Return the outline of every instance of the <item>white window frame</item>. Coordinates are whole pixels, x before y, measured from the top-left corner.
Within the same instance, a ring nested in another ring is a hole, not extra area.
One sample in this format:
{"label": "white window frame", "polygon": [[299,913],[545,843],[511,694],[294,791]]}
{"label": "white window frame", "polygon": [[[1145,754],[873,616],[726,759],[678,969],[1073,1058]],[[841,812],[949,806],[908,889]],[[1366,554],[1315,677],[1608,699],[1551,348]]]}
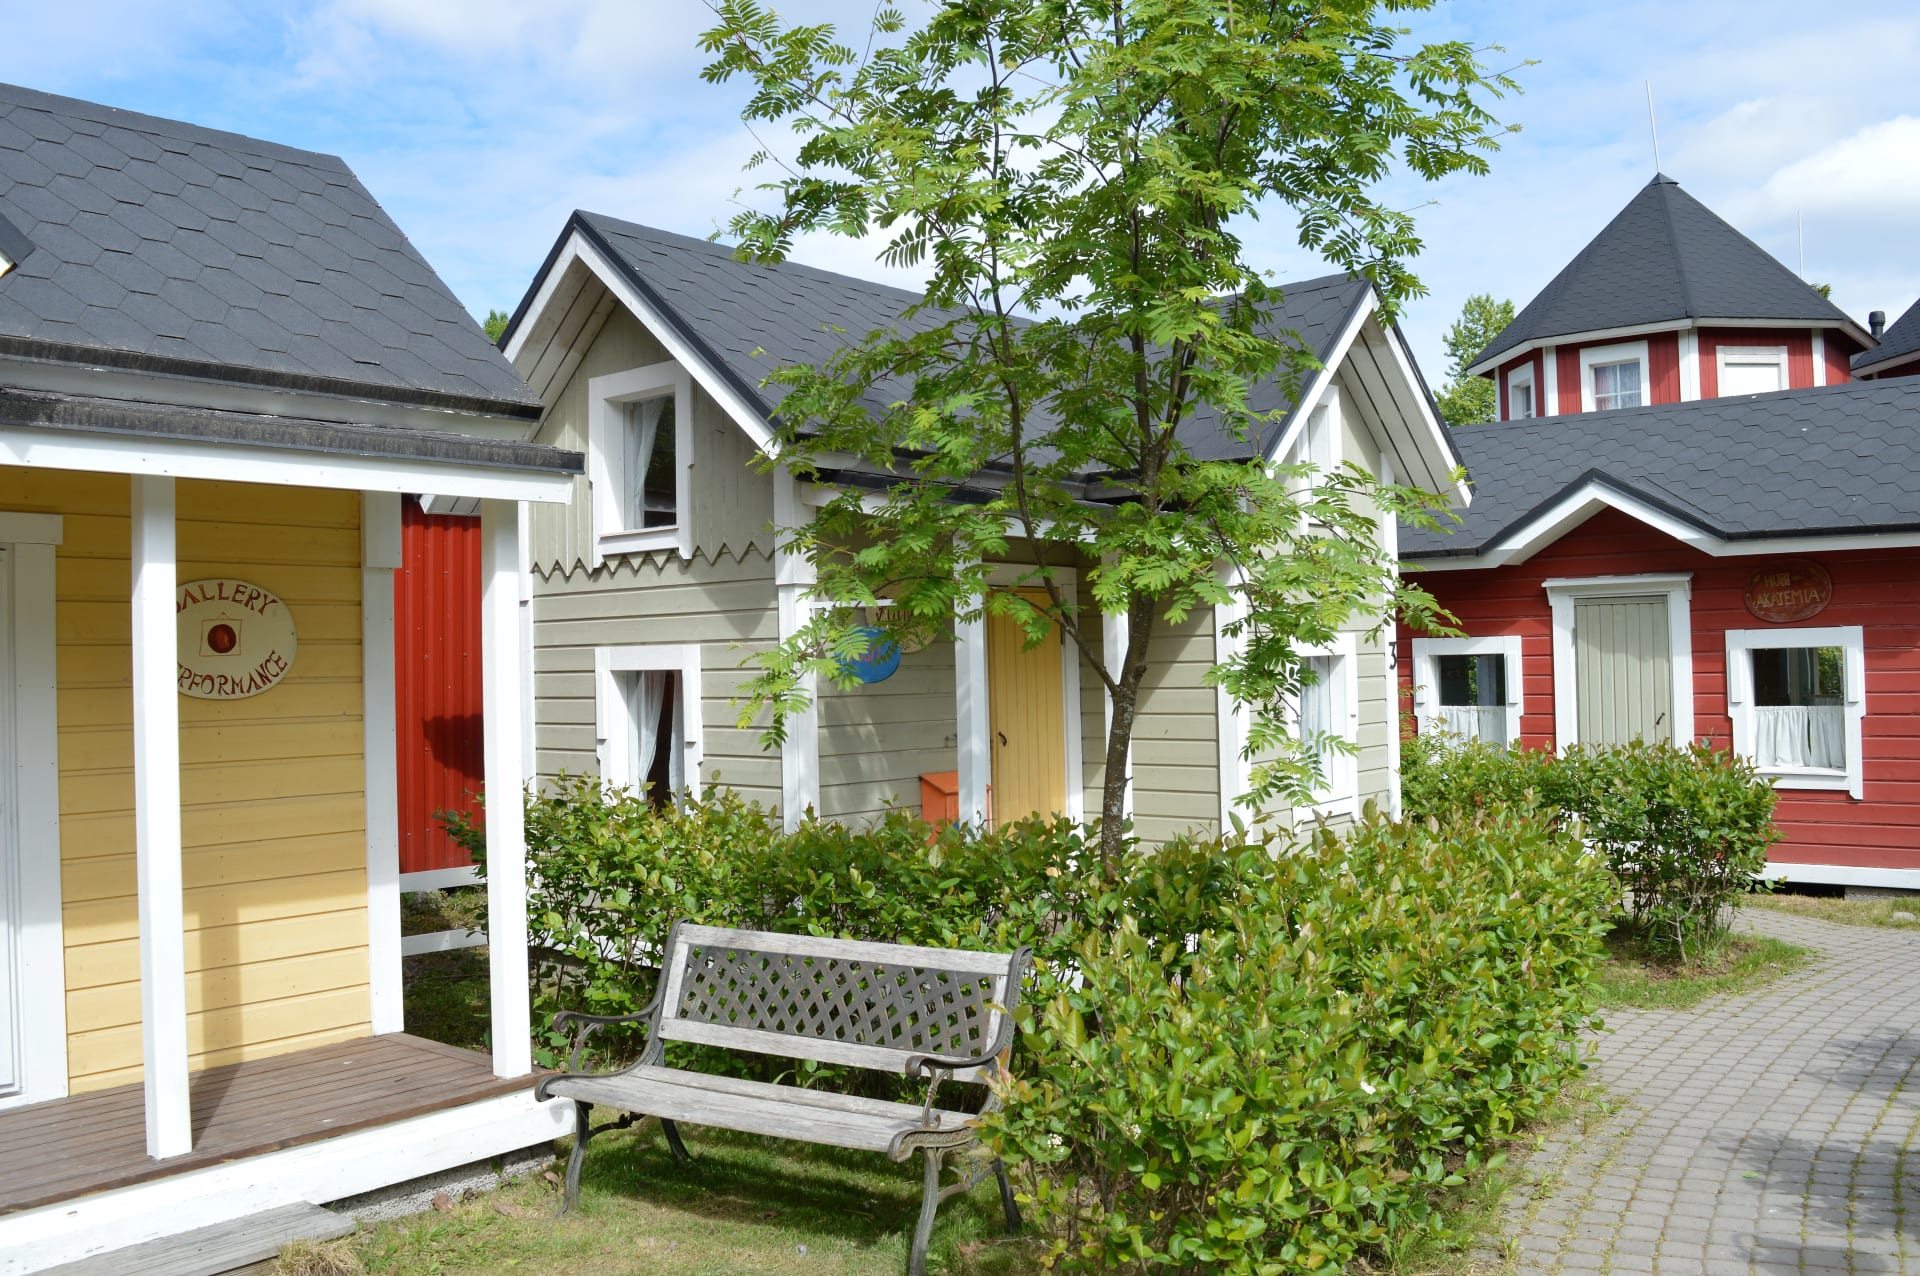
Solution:
{"label": "white window frame", "polygon": [[1542,584],[1550,599],[1553,635],[1554,708],[1556,747],[1561,753],[1578,741],[1578,721],[1574,634],[1575,601],[1587,598],[1666,594],[1668,606],[1674,742],[1686,745],[1694,740],[1694,718],[1692,632],[1690,606],[1691,572],[1641,575],[1548,579]]}
{"label": "white window frame", "polygon": [[[1290,486],[1296,495],[1302,495],[1316,488],[1324,476],[1338,471],[1344,462],[1343,427],[1337,392],[1332,388],[1309,413],[1285,458],[1287,464],[1314,464],[1314,474],[1291,479]],[[1312,460],[1313,442],[1317,435],[1324,440],[1326,459],[1324,463]]]}
{"label": "white window frame", "polygon": [[1640,365],[1641,406],[1648,406],[1653,402],[1650,378],[1649,343],[1644,340],[1583,348],[1580,352],[1580,367],[1582,411],[1596,411],[1596,400],[1594,371],[1595,367],[1636,362]]}
{"label": "white window frame", "polygon": [[[1507,410],[1507,419],[1527,419],[1544,415],[1539,409],[1540,405],[1533,362],[1529,360],[1506,373],[1506,389],[1505,402]],[[1517,414],[1513,412],[1514,390],[1524,388],[1529,392],[1530,412],[1523,414]]]}
{"label": "white window frame", "polygon": [[1501,655],[1505,660],[1506,705],[1506,748],[1518,747],[1524,703],[1524,678],[1522,664],[1522,638],[1518,635],[1441,638],[1416,638],[1412,639],[1415,708],[1417,720],[1425,722],[1440,710],[1438,662],[1442,656]]}
{"label": "white window frame", "polygon": [[596,754],[603,783],[636,790],[645,777],[634,774],[633,742],[639,732],[618,674],[644,672],[672,672],[678,674],[682,708],[682,739],[675,745],[681,749],[687,792],[698,794],[702,786],[700,767],[705,753],[702,707],[702,647],[698,644],[655,644],[596,648],[594,653]]}
{"label": "white window frame", "polygon": [[[1303,657],[1330,657],[1333,663],[1327,684],[1331,695],[1330,718],[1342,727],[1338,736],[1349,744],[1358,746],[1360,709],[1356,634],[1342,632],[1327,644],[1297,646],[1296,652]],[[1323,787],[1317,791],[1314,800],[1300,810],[1319,818],[1357,817],[1359,812],[1358,753],[1336,752],[1328,761]],[[1297,698],[1289,707],[1289,725],[1297,741],[1301,731],[1301,714]]]}
{"label": "white window frame", "polygon": [[[681,364],[670,361],[591,378],[588,382],[588,432],[587,465],[593,535],[590,567],[599,567],[607,557],[669,549],[690,560],[693,552],[690,511],[693,440],[692,379]],[[622,485],[630,403],[669,396],[674,399],[676,521],[672,526],[638,529],[625,526],[628,501]]]}
{"label": "white window frame", "polygon": [[1753,364],[1770,363],[1777,365],[1780,391],[1791,388],[1787,348],[1784,344],[1763,346],[1720,346],[1715,351],[1716,388],[1719,395],[1724,396],[1728,393],[1725,380],[1727,364],[1733,362]]}
{"label": "white window frame", "polygon": [[1780,627],[1726,631],[1727,696],[1734,751],[1756,762],[1752,667],[1751,654],[1756,650],[1831,647],[1842,648],[1847,766],[1841,770],[1769,767],[1761,771],[1779,788],[1847,791],[1853,799],[1863,799],[1862,723],[1866,712],[1864,631],[1862,626],[1830,626],[1826,627]]}

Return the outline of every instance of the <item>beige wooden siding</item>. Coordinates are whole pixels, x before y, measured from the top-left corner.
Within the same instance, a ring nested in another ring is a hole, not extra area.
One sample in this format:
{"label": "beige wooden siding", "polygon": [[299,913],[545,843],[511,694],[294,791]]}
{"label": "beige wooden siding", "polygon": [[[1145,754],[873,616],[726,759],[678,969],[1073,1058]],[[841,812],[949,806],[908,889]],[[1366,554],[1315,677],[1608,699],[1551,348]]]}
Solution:
{"label": "beige wooden siding", "polygon": [[1107,698],[1105,687],[1088,663],[1089,658],[1096,663],[1104,662],[1103,625],[1091,602],[1090,590],[1082,593],[1085,611],[1082,634],[1088,649],[1079,655],[1080,701],[1078,728],[1081,734],[1081,774],[1079,778],[1083,791],[1083,812],[1088,820],[1097,818],[1101,810],[1107,740],[1106,714]]}
{"label": "beige wooden siding", "polygon": [[[226,574],[257,582],[284,597],[298,625],[300,653],[284,683],[259,696],[232,702],[180,701],[189,1062],[196,1069],[365,1035],[369,1024],[362,734],[358,497],[352,493],[182,481],[177,494],[180,580]],[[0,509],[63,514],[64,540],[55,557],[62,877],[70,1085],[76,1093],[139,1080],[142,1058],[132,785],[128,478],[0,469]]]}
{"label": "beige wooden siding", "polygon": [[701,783],[721,783],[776,809],[781,791],[779,753],[762,748],[759,730],[739,728],[733,699],[751,671],[741,667],[746,658],[775,644],[779,625],[771,559],[759,552],[690,564],[667,554],[615,560],[592,572],[536,575],[533,606],[536,771],[543,780],[562,772],[597,774],[594,675],[594,649],[609,646],[700,643],[702,650],[702,695],[704,746]]}
{"label": "beige wooden siding", "polygon": [[849,823],[872,819],[895,805],[918,813],[921,804],[920,775],[957,769],[957,719],[954,645],[942,640],[903,657],[898,672],[884,681],[851,689],[824,685],[819,700],[820,815]]}
{"label": "beige wooden siding", "polygon": [[1147,646],[1148,669],[1141,693],[1134,733],[1135,828],[1141,839],[1157,843],[1191,830],[1217,830],[1219,821],[1218,728],[1215,690],[1203,680],[1215,661],[1212,611],[1201,609],[1176,628],[1162,623]]}
{"label": "beige wooden siding", "polygon": [[1623,744],[1635,738],[1670,741],[1673,735],[1672,684],[1668,599],[1662,596],[1577,599],[1573,607],[1578,738],[1582,744]]}
{"label": "beige wooden siding", "polygon": [[[755,447],[738,426],[697,383],[693,391],[693,451],[690,483],[693,542],[696,558],[707,559],[771,552],[772,479],[754,468]],[[590,379],[670,360],[669,352],[623,307],[615,306],[591,337],[590,343],[552,397],[537,437],[540,442],[584,452],[588,446],[588,384]],[[533,563],[546,575],[557,571],[565,576],[587,568],[592,550],[591,489],[585,476],[575,479],[573,498],[567,505],[535,505],[528,508]]]}

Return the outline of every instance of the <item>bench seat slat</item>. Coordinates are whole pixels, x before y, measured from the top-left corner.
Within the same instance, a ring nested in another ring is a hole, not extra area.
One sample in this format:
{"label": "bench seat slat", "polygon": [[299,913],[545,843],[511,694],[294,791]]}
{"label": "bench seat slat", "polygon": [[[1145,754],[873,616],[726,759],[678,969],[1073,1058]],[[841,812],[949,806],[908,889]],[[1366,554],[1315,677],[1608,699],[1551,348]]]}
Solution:
{"label": "bench seat slat", "polygon": [[677,931],[677,942],[682,946],[727,948],[742,951],[781,953],[976,974],[1004,976],[1008,971],[1010,954],[923,947],[682,924]]}
{"label": "bench seat slat", "polygon": [[[926,1052],[852,1043],[830,1039],[736,1027],[674,1017],[661,1019],[657,1031],[662,1041],[677,1040],[720,1047],[898,1073],[903,1071],[908,1059]],[[959,1081],[985,1081],[984,1071],[975,1067],[955,1070],[951,1079]]]}
{"label": "bench seat slat", "polygon": [[[898,1134],[921,1129],[921,1110],[918,1106],[807,1091],[796,1087],[716,1077],[661,1067],[644,1067],[612,1077],[567,1077],[551,1082],[550,1094],[675,1121],[869,1151],[887,1152]],[[975,1118],[967,1113],[935,1109],[942,1131],[968,1129]]]}

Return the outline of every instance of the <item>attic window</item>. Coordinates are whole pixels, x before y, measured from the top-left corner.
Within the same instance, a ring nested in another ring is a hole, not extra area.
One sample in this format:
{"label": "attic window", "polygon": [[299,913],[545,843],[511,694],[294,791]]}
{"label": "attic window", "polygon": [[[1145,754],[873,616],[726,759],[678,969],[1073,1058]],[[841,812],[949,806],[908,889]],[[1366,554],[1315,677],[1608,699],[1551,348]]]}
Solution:
{"label": "attic window", "polygon": [[1647,403],[1647,343],[1642,341],[1582,349],[1580,353],[1582,376],[1582,408],[1586,411],[1610,411],[1638,407]]}
{"label": "attic window", "polygon": [[1719,347],[1716,357],[1718,394],[1722,396],[1768,393],[1789,388],[1787,372],[1787,352],[1785,346],[1767,347]]}
{"label": "attic window", "polygon": [[670,550],[690,559],[693,547],[688,519],[692,462],[691,379],[676,362],[666,362],[592,378],[588,384],[588,476],[594,537],[591,567],[618,555]]}
{"label": "attic window", "polygon": [[1507,373],[1507,408],[1506,419],[1524,419],[1536,416],[1535,383],[1533,364],[1529,362]]}

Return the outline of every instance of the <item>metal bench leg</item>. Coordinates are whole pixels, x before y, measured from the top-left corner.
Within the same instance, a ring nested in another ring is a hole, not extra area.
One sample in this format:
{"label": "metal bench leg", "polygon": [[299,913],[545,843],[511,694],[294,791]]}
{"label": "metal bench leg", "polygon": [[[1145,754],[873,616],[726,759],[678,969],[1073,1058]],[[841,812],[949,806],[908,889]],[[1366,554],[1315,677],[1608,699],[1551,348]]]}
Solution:
{"label": "metal bench leg", "polygon": [[909,1257],[907,1276],[925,1276],[927,1251],[930,1235],[941,1196],[940,1180],[945,1149],[924,1149],[924,1189],[922,1206]]}
{"label": "metal bench leg", "polygon": [[676,1162],[682,1164],[690,1164],[693,1159],[681,1138],[676,1122],[662,1118],[661,1123],[671,1154]]}
{"label": "metal bench leg", "polygon": [[1009,1234],[1018,1234],[1022,1228],[1022,1221],[1003,1161],[995,1159],[992,1164],[993,1172],[997,1180],[1007,1228]]}
{"label": "metal bench leg", "polygon": [[577,1205],[581,1172],[592,1131],[590,1121],[592,1105],[586,1102],[576,1101],[576,1125],[575,1142],[570,1156],[566,1173],[561,1213],[565,1214]]}

